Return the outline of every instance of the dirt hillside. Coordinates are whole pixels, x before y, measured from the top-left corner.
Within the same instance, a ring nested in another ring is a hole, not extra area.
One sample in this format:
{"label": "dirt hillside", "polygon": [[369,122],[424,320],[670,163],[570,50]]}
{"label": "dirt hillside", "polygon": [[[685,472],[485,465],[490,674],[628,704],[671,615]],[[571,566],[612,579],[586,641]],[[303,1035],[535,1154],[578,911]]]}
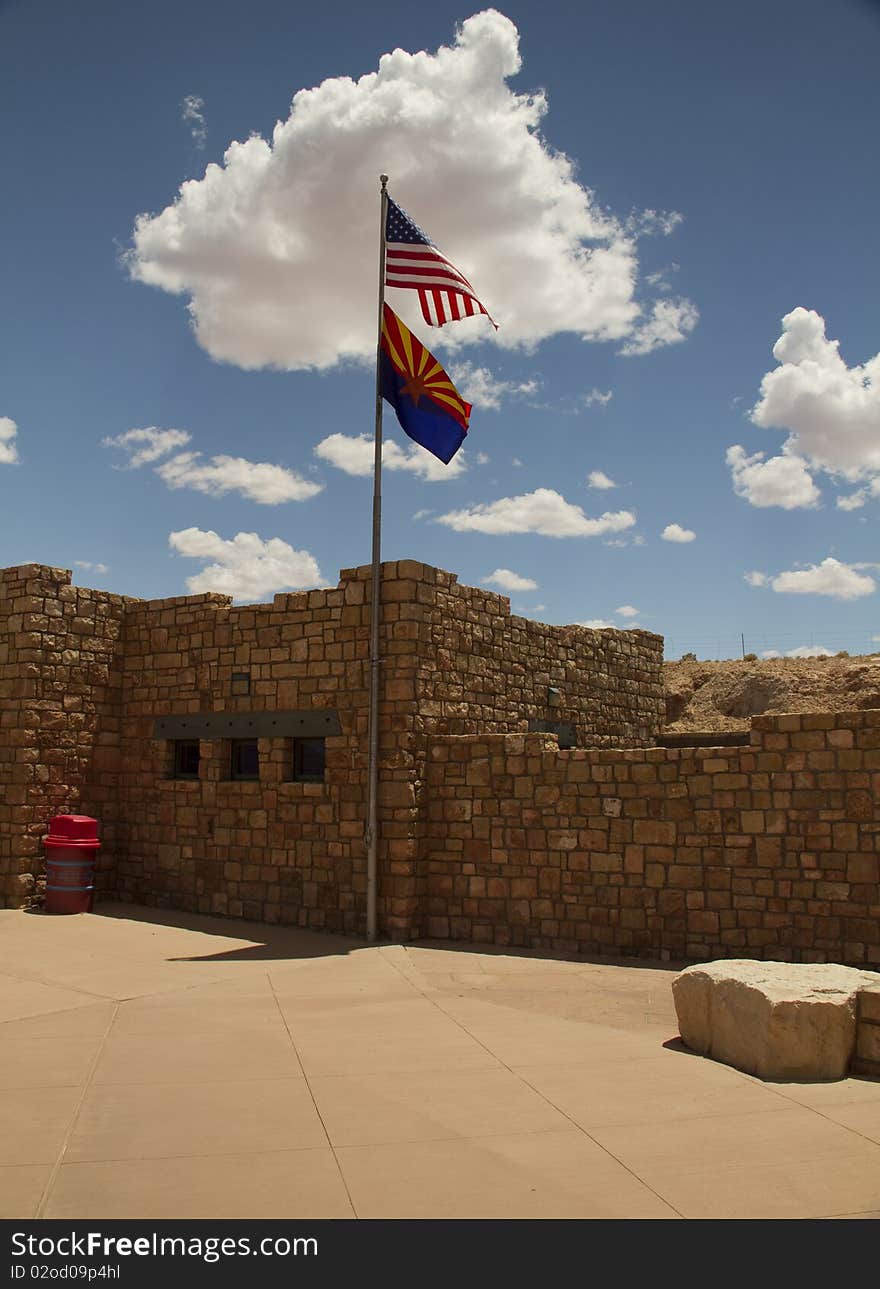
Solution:
{"label": "dirt hillside", "polygon": [[663,664],[668,734],[709,731],[732,732],[749,729],[750,716],[764,713],[841,711],[880,707],[880,653],[855,657],[839,656],[809,659],[773,659],[754,661],[710,661],[682,660]]}

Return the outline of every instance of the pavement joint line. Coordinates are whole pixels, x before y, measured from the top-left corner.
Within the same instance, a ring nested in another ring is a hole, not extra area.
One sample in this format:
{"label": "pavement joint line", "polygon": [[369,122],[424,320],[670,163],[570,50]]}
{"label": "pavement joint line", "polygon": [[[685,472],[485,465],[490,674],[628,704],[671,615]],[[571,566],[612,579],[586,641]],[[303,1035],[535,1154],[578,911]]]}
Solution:
{"label": "pavement joint line", "polygon": [[279,1001],[269,969],[266,973],[275,1003],[299,1066],[317,1116],[326,1139],[328,1147],[331,1151],[354,1218],[359,1218],[350,1189],[335,1148],[323,1118],[288,1021]]}
{"label": "pavement joint line", "polygon": [[43,1218],[45,1209],[64,1160],[64,1156],[74,1133],[85,1098],[90,1088],[92,1079],[109,1036],[119,1010],[119,1003],[116,1003],[89,1067],[86,1077],[83,1081],[80,1093],[73,1110],[56,1159],[52,1167],[34,1214],[34,1221]]}
{"label": "pavement joint line", "polygon": [[85,998],[89,998],[101,1001],[119,1001],[111,998],[106,995],[96,994],[69,984],[61,985],[54,981],[25,973],[13,972],[4,970],[0,972],[0,977],[6,976],[13,980],[23,981],[66,992],[80,995]]}
{"label": "pavement joint line", "polygon": [[[555,1104],[550,1098],[519,1075],[502,1058],[492,1051],[460,1022],[443,1008],[435,998],[427,999],[445,1016],[449,1019],[490,1055],[515,1079],[531,1089],[537,1096],[571,1123],[574,1129],[591,1141],[610,1158],[614,1161],[680,1218],[685,1217],[674,1205],[609,1149],[596,1139],[579,1124],[561,1107]],[[428,998],[424,991],[419,989],[424,998]]]}
{"label": "pavement joint line", "polygon": [[[780,1090],[770,1081],[765,1082],[761,1081],[763,1085],[767,1090],[798,1107],[812,1111],[825,1121],[854,1134],[857,1137],[872,1144],[880,1150],[880,1143],[877,1139],[849,1125],[842,1123],[831,1115],[824,1112],[818,1107],[806,1105],[790,1095]],[[863,1103],[858,1101],[841,1103],[843,1105],[859,1105]]]}
{"label": "pavement joint line", "polygon": [[[10,1017],[0,1021],[0,1026],[10,1024],[20,1024],[34,1020],[42,1020],[86,1009],[90,1006],[96,1005],[96,1003],[85,1003],[66,1008],[57,1008],[47,1012],[39,1012],[19,1017]],[[101,997],[95,1000],[99,1003],[112,1005],[116,1000]]]}

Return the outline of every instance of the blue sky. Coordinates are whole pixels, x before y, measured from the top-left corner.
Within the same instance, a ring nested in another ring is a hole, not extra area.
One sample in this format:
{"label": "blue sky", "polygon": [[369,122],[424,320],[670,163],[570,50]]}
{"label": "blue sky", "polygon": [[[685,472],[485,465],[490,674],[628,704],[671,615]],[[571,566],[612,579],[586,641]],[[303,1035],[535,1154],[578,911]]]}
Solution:
{"label": "blue sky", "polygon": [[387,410],[382,558],[417,558],[511,596],[513,611],[554,623],[639,625],[667,636],[667,655],[735,656],[742,636],[754,652],[879,648],[880,276],[877,251],[880,6],[849,0],[749,0],[727,7],[691,0],[434,6],[154,0],[146,11],[112,1],[0,0],[3,336],[0,351],[0,566],[36,561],[74,568],[76,581],[143,598],[227,589],[242,603],[298,586],[335,583],[339,568],[370,562],[371,435],[379,170],[390,173],[390,192],[470,279],[500,326],[471,321],[428,329],[408,293],[389,291],[388,300],[449,369],[474,408],[465,448],[447,469],[408,442]]}

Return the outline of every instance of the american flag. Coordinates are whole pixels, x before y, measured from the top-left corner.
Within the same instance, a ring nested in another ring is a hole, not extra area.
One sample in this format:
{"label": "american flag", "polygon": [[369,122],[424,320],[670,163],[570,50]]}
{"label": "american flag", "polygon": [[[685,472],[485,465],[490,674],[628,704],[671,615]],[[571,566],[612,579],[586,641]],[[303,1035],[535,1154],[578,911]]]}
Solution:
{"label": "american flag", "polygon": [[465,277],[434,245],[427,236],[389,196],[385,231],[386,249],[386,270],[385,285],[417,291],[423,316],[428,325],[441,326],[445,323],[482,313],[497,326]]}

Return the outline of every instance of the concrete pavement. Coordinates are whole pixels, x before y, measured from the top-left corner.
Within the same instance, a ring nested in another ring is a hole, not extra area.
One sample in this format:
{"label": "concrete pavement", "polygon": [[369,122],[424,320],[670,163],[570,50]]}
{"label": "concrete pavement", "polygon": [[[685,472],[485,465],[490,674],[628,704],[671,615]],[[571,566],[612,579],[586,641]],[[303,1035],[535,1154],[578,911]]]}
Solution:
{"label": "concrete pavement", "polygon": [[769,1084],[684,1051],[678,1041],[668,967],[497,953],[447,946],[378,946],[286,928],[104,904],[95,915],[51,917],[38,912],[0,911],[0,1216],[23,1219],[433,1217],[706,1218],[880,1216],[880,1082],[852,1078],[831,1084]]}

